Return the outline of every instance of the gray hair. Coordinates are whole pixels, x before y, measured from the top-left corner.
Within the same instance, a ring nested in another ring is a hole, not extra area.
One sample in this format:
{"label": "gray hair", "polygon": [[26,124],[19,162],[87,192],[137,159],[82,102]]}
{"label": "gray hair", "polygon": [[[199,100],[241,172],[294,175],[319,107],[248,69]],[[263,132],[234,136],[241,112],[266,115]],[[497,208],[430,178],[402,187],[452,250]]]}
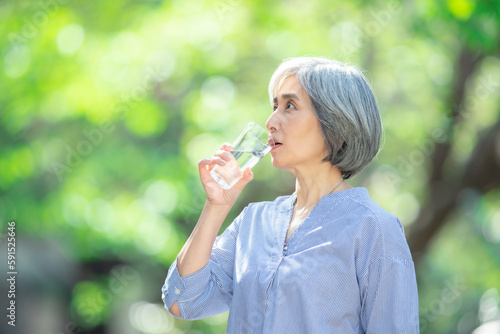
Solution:
{"label": "gray hair", "polygon": [[298,57],[284,60],[274,73],[269,84],[269,93],[271,105],[284,81],[294,75],[309,96],[314,110],[320,123],[328,153],[324,160],[339,168],[343,178],[347,179],[356,174],[369,164],[379,151],[382,137],[382,125],[376,100],[370,86],[365,77],[357,67],[329,59],[314,57]]}

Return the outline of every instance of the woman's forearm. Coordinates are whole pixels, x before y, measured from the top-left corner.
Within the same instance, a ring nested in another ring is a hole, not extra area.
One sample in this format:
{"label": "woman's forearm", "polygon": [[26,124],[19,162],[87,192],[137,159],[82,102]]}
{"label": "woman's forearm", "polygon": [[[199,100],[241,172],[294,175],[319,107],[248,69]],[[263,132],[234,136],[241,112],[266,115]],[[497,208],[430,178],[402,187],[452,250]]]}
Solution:
{"label": "woman's forearm", "polygon": [[[177,268],[180,276],[183,277],[195,272],[204,267],[208,262],[210,258],[213,245],[220,229],[231,207],[224,205],[212,205],[206,202],[199,219],[195,227],[177,257]],[[170,312],[175,315],[180,317],[181,315],[177,301],[170,307]]]}
{"label": "woman's forearm", "polygon": [[185,276],[195,272],[204,267],[208,262],[210,258],[213,245],[221,227],[231,207],[226,205],[213,205],[206,202],[199,219],[191,234],[177,257],[177,267],[180,277]]}

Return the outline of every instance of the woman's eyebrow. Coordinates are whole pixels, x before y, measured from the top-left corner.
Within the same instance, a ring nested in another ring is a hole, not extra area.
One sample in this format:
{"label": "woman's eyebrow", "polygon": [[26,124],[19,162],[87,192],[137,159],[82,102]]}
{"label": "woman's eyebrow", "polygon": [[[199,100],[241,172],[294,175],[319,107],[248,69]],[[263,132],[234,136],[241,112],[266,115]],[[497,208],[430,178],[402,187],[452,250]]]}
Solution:
{"label": "woman's eyebrow", "polygon": [[[281,97],[283,99],[291,99],[298,100],[300,101],[299,97],[295,94],[291,93],[284,93],[286,94],[282,94]],[[276,96],[273,100],[274,103],[276,103],[278,102],[278,98]]]}

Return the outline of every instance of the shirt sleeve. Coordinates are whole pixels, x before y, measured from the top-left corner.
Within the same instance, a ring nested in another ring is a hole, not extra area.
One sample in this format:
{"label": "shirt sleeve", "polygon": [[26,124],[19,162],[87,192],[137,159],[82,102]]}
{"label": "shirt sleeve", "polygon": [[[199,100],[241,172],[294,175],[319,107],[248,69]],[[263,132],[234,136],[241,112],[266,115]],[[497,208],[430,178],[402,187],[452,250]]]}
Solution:
{"label": "shirt sleeve", "polygon": [[240,222],[246,209],[243,211],[221,235],[217,237],[214,243],[210,259],[208,263],[202,268],[195,272],[185,276],[181,277],[177,268],[177,258],[172,264],[169,269],[165,282],[162,288],[162,298],[166,307],[169,311],[172,304],[177,301],[181,316],[179,317],[173,315],[174,317],[191,320],[202,319],[217,314],[228,311],[232,299],[233,289],[233,272],[235,259],[236,243]]}
{"label": "shirt sleeve", "polygon": [[412,259],[388,258],[383,258],[371,264],[369,269],[365,276],[360,280],[361,298],[362,305],[361,314],[361,320],[364,332],[368,334],[384,333],[393,333],[410,334],[419,333],[418,295],[414,265]]}

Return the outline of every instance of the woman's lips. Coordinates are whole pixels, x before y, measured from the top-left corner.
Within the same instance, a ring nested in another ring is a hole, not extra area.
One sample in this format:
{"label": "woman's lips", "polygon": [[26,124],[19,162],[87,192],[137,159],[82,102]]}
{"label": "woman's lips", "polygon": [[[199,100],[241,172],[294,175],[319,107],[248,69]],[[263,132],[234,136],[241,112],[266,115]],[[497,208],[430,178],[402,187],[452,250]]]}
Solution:
{"label": "woman's lips", "polygon": [[269,151],[272,152],[281,146],[283,145],[280,143],[276,143],[271,147],[273,148]]}

